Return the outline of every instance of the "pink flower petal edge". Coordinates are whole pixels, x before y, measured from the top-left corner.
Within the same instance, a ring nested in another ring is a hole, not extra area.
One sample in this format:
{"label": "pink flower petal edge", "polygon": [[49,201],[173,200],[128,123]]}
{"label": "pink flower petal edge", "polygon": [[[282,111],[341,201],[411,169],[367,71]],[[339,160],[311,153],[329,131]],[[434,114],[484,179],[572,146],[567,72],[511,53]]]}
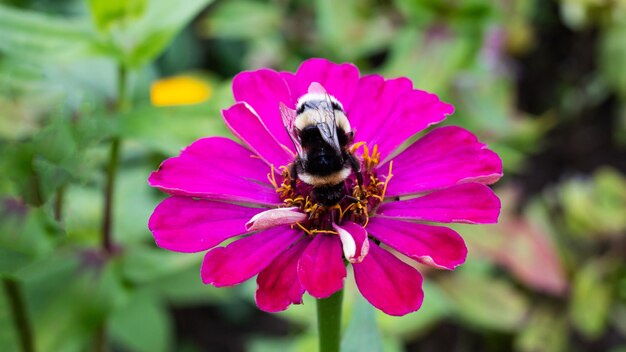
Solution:
{"label": "pink flower petal edge", "polygon": [[282,123],[278,107],[280,102],[289,103],[293,100],[291,94],[289,87],[279,73],[269,69],[262,69],[255,71],[248,71],[240,73],[234,77],[232,85],[233,94],[237,102],[246,102],[260,118],[272,136],[281,144],[291,148],[292,144]]}
{"label": "pink flower petal edge", "polygon": [[359,290],[366,299],[375,307],[390,315],[401,316],[418,310],[423,302],[422,277],[420,273],[412,267],[403,262],[392,254],[376,245],[372,245],[368,254],[361,263],[353,264],[355,280]]}
{"label": "pink flower petal edge", "polygon": [[149,185],[172,195],[203,198],[207,199],[268,205],[281,203],[273,187],[267,180],[267,173],[271,170],[266,164],[257,158],[253,158],[253,153],[240,145],[229,139],[218,137],[211,137],[198,140],[182,151],[179,156],[167,159],[162,163],[157,171],[152,172],[148,180]]}
{"label": "pink flower petal edge", "polygon": [[257,115],[244,103],[238,103],[227,109],[222,111],[223,117],[226,124],[233,134],[246,143],[260,157],[270,165],[272,164],[277,167],[282,165],[286,165],[293,160],[294,155],[288,147],[278,142],[270,132],[258,115]]}
{"label": "pink flower petal edge", "polygon": [[195,200],[191,198],[174,196],[166,199],[157,206],[150,218],[148,226],[153,233],[158,246],[165,249],[181,252],[197,252],[207,250],[218,245],[226,239],[246,233],[244,225],[251,215],[257,213],[260,209],[208,200]]}
{"label": "pink flower petal edge", "polygon": [[296,99],[307,93],[310,83],[317,82],[323,86],[327,92],[339,100],[347,111],[349,110],[358,85],[360,74],[358,68],[352,64],[348,63],[336,64],[325,59],[315,58],[304,61],[296,71],[294,79],[287,78],[286,81],[290,87],[292,94]]}
{"label": "pink flower petal edge", "polygon": [[354,101],[347,113],[351,125],[355,130],[355,141],[362,141],[369,142],[373,140],[377,134],[378,130],[387,122],[387,119],[399,98],[405,93],[412,90],[412,82],[406,78],[400,78],[385,80],[381,75],[367,75],[360,78],[355,96]]}
{"label": "pink flower petal edge", "polygon": [[377,215],[389,217],[448,223],[452,222],[478,224],[496,223],[500,212],[501,204],[499,199],[488,186],[476,183],[466,183],[430,193],[421,197],[401,201],[385,203],[377,210]]}
{"label": "pink flower petal edge", "polygon": [[412,90],[400,96],[384,123],[379,128],[369,141],[369,145],[378,145],[378,149],[380,153],[382,161],[388,160],[388,157],[403,143],[409,138],[430,126],[443,121],[454,112],[454,106],[443,102],[434,94],[418,90]]}
{"label": "pink flower petal edge", "polygon": [[456,184],[473,182],[485,184],[495,183],[502,175],[502,162],[496,153],[486,148],[485,144],[479,142],[473,134],[466,130],[456,126],[448,126],[434,129],[398,155],[392,160],[379,166],[379,170],[386,173],[392,163],[393,180],[388,185],[386,196],[390,197],[417,194],[449,187]]}
{"label": "pink flower petal edge", "polygon": [[374,237],[403,254],[426,265],[438,268],[451,270],[464,262],[467,255],[467,249],[463,240],[456,232],[449,228],[396,220],[386,218],[372,217],[368,225],[368,232]]}
{"label": "pink flower petal edge", "polygon": [[239,239],[224,247],[218,247],[211,250],[205,255],[201,270],[201,275],[204,283],[219,287],[236,285],[251,278],[267,267],[276,257],[302,236],[301,232],[293,230],[286,226],[274,228]]}

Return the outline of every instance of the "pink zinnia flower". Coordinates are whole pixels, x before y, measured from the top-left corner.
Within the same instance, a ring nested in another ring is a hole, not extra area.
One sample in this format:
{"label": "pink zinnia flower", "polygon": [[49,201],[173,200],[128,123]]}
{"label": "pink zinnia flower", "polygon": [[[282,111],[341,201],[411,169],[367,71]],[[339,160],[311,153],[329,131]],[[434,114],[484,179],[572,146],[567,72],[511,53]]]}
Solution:
{"label": "pink zinnia flower", "polygon": [[[149,184],[173,195],[157,206],[148,225],[160,247],[177,252],[207,251],[201,270],[202,282],[219,287],[239,284],[257,275],[256,303],[261,309],[272,312],[284,310],[291,304],[300,304],[305,291],[317,298],[325,298],[342,289],[347,272],[344,260],[351,263],[358,289],[373,306],[391,315],[403,315],[419,309],[423,300],[422,277],[416,269],[397,257],[398,253],[428,266],[451,270],[465,261],[467,250],[462,238],[452,229],[429,223],[496,223],[501,202],[487,185],[502,177],[501,159],[469,132],[454,126],[436,128],[402,151],[405,142],[420,131],[443,120],[453,112],[453,106],[439,100],[436,95],[414,89],[406,77],[387,80],[378,75],[361,76],[353,64],[335,64],[322,58],[304,61],[295,74],[264,69],[237,74],[233,82],[233,92],[237,103],[223,112],[225,123],[244,145],[219,136],[200,139],[182,151],[179,156],[167,160],[149,177]],[[342,104],[355,135],[352,149],[360,161],[364,185],[359,189],[353,172],[345,181],[347,196],[334,207],[319,206],[310,197],[311,188],[300,181],[292,189],[288,167],[297,154],[282,122],[279,107],[281,102],[292,109],[315,81]],[[224,247],[216,247],[226,239],[242,236]]]}

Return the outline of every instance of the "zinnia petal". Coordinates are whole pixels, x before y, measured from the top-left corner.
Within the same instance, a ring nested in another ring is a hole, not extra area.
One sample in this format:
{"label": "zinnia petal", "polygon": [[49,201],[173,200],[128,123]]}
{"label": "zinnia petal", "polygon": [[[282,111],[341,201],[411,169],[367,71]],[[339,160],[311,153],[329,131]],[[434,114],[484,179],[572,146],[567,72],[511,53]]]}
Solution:
{"label": "zinnia petal", "polygon": [[337,224],[333,224],[333,228],[338,232],[342,245],[345,259],[352,263],[360,263],[368,253],[369,249],[369,242],[367,233],[363,227],[353,222],[347,221],[341,227]]}
{"label": "zinnia petal", "polygon": [[387,124],[387,119],[399,98],[405,93],[412,90],[412,82],[406,78],[401,78],[386,80],[381,75],[368,75],[361,78],[358,83],[357,90],[350,108],[347,113],[351,125],[355,130],[355,141],[363,141],[368,142],[374,139],[382,125]]}
{"label": "zinnia petal", "polygon": [[352,100],[355,94],[359,79],[359,72],[357,67],[350,63],[336,64],[325,59],[316,58],[304,61],[298,69],[295,75],[295,80],[286,79],[286,83],[290,84],[290,89],[294,97],[299,97],[306,94],[311,83],[316,82],[320,83],[326,90],[331,95],[338,99],[342,104],[345,110],[348,111]]}
{"label": "zinnia petal", "polygon": [[181,252],[196,252],[205,250],[215,247],[228,238],[243,234],[246,230],[244,225],[251,215],[259,212],[259,208],[253,208],[232,204],[207,200],[195,200],[191,198],[174,196],[166,199],[157,206],[150,218],[148,226],[153,233],[158,246],[165,249]]}
{"label": "zinnia petal", "polygon": [[213,285],[217,287],[236,285],[251,278],[265,268],[303,234],[299,231],[295,231],[285,226],[274,228],[239,239],[224,247],[218,247],[211,250],[207,253],[202,264],[201,275],[204,283]]}
{"label": "zinnia petal", "polygon": [[[388,185],[386,196],[397,196],[413,194],[445,188],[460,183],[474,182],[488,184],[496,182],[502,175],[502,163],[499,157],[484,144],[480,143],[475,136],[466,130],[455,126],[436,128],[416,142],[393,159],[393,178]],[[379,166],[379,170],[388,170],[389,162]]]}
{"label": "zinnia petal", "polygon": [[229,139],[218,137],[211,137],[198,140],[183,150],[179,156],[167,159],[160,165],[159,169],[151,174],[148,181],[149,185],[173,195],[206,198],[216,200],[247,202],[259,204],[279,204],[280,200],[276,193],[274,188],[267,180],[267,174],[270,170],[265,163],[254,157],[253,153]]}
{"label": "zinnia petal", "polygon": [[262,230],[277,226],[279,225],[292,224],[296,222],[306,220],[307,215],[299,211],[297,207],[292,207],[290,208],[281,208],[271,209],[255,214],[245,225],[246,229],[250,231],[255,231]]}
{"label": "zinnia petal", "polygon": [[478,183],[468,183],[455,186],[412,199],[382,204],[376,212],[381,216],[448,223],[452,222],[469,223],[497,223],[501,205],[499,199],[489,187]]}
{"label": "zinnia petal", "polygon": [[328,297],[343,287],[343,282],[346,276],[346,269],[342,257],[342,252],[341,243],[337,235],[317,234],[313,240],[308,246],[300,258],[298,265],[298,276],[303,286],[310,295],[317,298],[324,298]]}
{"label": "zinnia petal", "polygon": [[443,121],[446,117],[454,112],[454,106],[443,102],[434,94],[418,90],[412,90],[401,95],[395,103],[393,108],[388,116],[376,131],[368,142],[370,146],[378,145],[378,150],[383,161],[403,143],[412,136],[432,125]]}
{"label": "zinnia petal", "polygon": [[305,237],[280,255],[265,269],[258,274],[257,281],[258,286],[255,297],[257,306],[263,310],[269,312],[276,312],[284,310],[291,304],[301,304],[304,289],[299,280],[297,272],[298,260],[307,246],[311,241],[310,237]]}
{"label": "zinnia petal", "polygon": [[294,155],[290,153],[288,148],[277,141],[260,118],[243,103],[238,103],[225,110],[222,111],[225,123],[228,127],[237,137],[243,141],[264,160],[269,164],[273,164],[276,167],[290,163],[293,159]]}
{"label": "zinnia petal", "polygon": [[279,103],[282,102],[293,108],[291,93],[287,84],[283,79],[280,74],[275,71],[267,69],[263,69],[255,71],[248,71],[240,73],[233,78],[232,89],[236,102],[244,102],[251,106],[263,122],[269,131],[276,139],[280,143],[288,147],[292,148],[292,143],[287,134],[279,112]]}
{"label": "zinnia petal", "polygon": [[417,270],[403,262],[390,253],[376,245],[372,245],[368,254],[362,262],[353,265],[355,280],[359,290],[366,299],[375,307],[390,315],[401,316],[419,309],[423,301],[422,276]]}
{"label": "zinnia petal", "polygon": [[464,262],[467,255],[467,249],[463,240],[456,232],[449,228],[415,223],[395,220],[384,218],[372,217],[369,222],[367,229],[370,234],[382,242],[401,253],[426,265],[442,269],[447,269],[451,270]]}

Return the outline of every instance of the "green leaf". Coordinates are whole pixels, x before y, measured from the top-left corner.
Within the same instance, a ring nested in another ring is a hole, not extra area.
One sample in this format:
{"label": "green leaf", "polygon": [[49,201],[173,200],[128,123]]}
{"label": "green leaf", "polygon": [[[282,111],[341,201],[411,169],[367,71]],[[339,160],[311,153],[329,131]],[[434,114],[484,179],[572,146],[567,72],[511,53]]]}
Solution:
{"label": "green leaf", "polygon": [[25,293],[32,308],[34,328],[38,351],[80,351],[91,350],[96,331],[110,313],[126,301],[127,294],[120,277],[119,263],[113,257],[105,262],[99,251],[82,251],[79,256],[74,253],[61,255],[61,250],[48,260],[44,260],[23,272],[25,279]]}
{"label": "green leaf", "polygon": [[57,225],[43,209],[39,208],[29,207],[16,200],[6,199],[0,203],[0,251],[2,255],[0,261],[0,274],[12,274],[36,260],[47,255],[54,249],[54,245],[61,232]]}
{"label": "green leaf", "polygon": [[97,246],[100,233],[100,221],[102,212],[103,196],[103,192],[99,189],[91,185],[80,185],[70,184],[65,191],[65,197],[66,203],[64,209],[66,215],[64,221],[68,239],[73,244],[90,245]]}
{"label": "green leaf", "polygon": [[450,84],[461,70],[470,64],[481,43],[481,38],[467,35],[462,36],[455,33],[444,33],[440,35],[437,33],[419,32],[412,28],[407,27],[399,31],[392,41],[389,53],[389,57],[386,61],[382,73],[388,77],[406,76],[413,81],[415,87],[439,94],[447,89]]}
{"label": "green leaf", "polygon": [[378,311],[378,321],[383,332],[383,336],[390,336],[411,339],[416,335],[424,333],[443,319],[449,316],[452,310],[452,304],[449,299],[439,286],[435,285],[429,280],[424,280],[423,286],[424,294],[424,301],[419,311],[400,317],[390,316]]}
{"label": "green leaf", "polygon": [[169,351],[172,343],[172,332],[170,318],[164,305],[155,296],[144,294],[133,294],[127,303],[113,312],[108,323],[108,329],[113,340],[127,347],[130,351],[143,352],[150,352]]}
{"label": "green leaf", "polygon": [[21,268],[26,266],[32,262],[32,256],[20,251],[15,250],[8,248],[0,247],[0,274],[12,273]]}
{"label": "green leaf", "polygon": [[626,36],[626,21],[622,15],[614,24],[608,27],[605,31],[601,32],[600,49],[599,60],[600,58],[600,72],[605,80],[618,91],[622,98],[626,98],[626,72],[623,68],[623,63],[626,62],[626,42],[624,39]]}
{"label": "green leaf", "polygon": [[30,11],[19,10],[0,4],[0,33],[2,33],[2,40],[0,40],[0,51],[12,56],[17,56],[28,61],[46,61],[51,59],[60,60],[74,60],[89,53],[94,47],[95,40],[87,21],[70,18],[63,18]]}
{"label": "green leaf", "polygon": [[572,320],[574,327],[589,339],[595,339],[601,337],[606,328],[607,321],[612,299],[612,291],[611,284],[607,279],[607,274],[611,269],[608,263],[595,261],[588,264],[578,270],[573,284],[572,295],[569,310],[569,314]]}
{"label": "green leaf", "polygon": [[503,331],[512,331],[521,326],[528,309],[528,303],[522,294],[506,281],[489,277],[483,274],[473,273],[468,273],[466,269],[452,275],[448,275],[439,281],[440,286],[450,298],[450,302],[454,305],[455,311],[463,320],[480,327]]}
{"label": "green leaf", "polygon": [[515,345],[517,351],[524,352],[563,352],[568,351],[568,328],[566,319],[561,313],[546,307],[539,307],[532,312],[525,326],[516,337]]}
{"label": "green leaf", "polygon": [[356,296],[352,311],[352,316],[341,342],[341,352],[357,352],[361,351],[382,352],[383,348],[382,338],[377,325],[375,312],[373,306],[358,294]]}
{"label": "green leaf", "polygon": [[208,104],[203,104],[158,108],[150,106],[145,106],[136,108],[121,120],[121,132],[124,137],[138,141],[148,149],[164,153],[166,155],[177,155],[181,149],[197,139],[209,136],[231,136],[217,110],[213,108],[218,105],[213,101]]}
{"label": "green leaf", "polygon": [[[198,269],[201,263],[200,257],[196,255],[191,255],[167,251],[160,248],[147,248],[143,245],[139,246],[127,247],[122,259],[124,274],[126,278],[137,284],[143,284],[155,281],[167,276],[182,272],[188,269]],[[197,276],[195,280],[201,280]]]}
{"label": "green leaf", "polygon": [[208,285],[203,285],[200,275],[200,267],[203,255],[202,253],[196,254],[188,254],[178,253],[178,255],[185,256],[190,256],[194,258],[197,264],[185,270],[175,272],[148,283],[142,283],[142,289],[155,294],[173,304],[187,305],[212,303],[210,304],[225,304],[241,297],[238,291],[238,287],[234,288],[218,288]]}
{"label": "green leaf", "polygon": [[140,242],[153,241],[152,237],[147,226],[149,218],[156,204],[154,194],[156,193],[147,184],[147,180],[152,169],[139,164],[138,167],[128,168],[122,169],[118,174],[118,180],[115,192],[114,207],[114,240],[119,243],[127,245]]}
{"label": "green leaf", "polygon": [[575,235],[589,239],[606,238],[616,238],[621,236],[626,229],[626,219],[623,215],[626,211],[626,179],[618,171],[608,168],[599,169],[594,175],[592,179],[573,179],[566,182],[559,190],[559,194],[568,229]]}
{"label": "green leaf", "polygon": [[282,17],[280,11],[274,4],[245,0],[234,0],[236,1],[223,2],[218,5],[204,23],[203,29],[208,35],[228,39],[261,39],[265,36],[272,35],[277,32],[280,28]]}
{"label": "green leaf", "polygon": [[329,0],[317,0],[315,3],[317,12],[316,21],[317,30],[320,36],[320,44],[328,48],[333,55],[339,60],[353,60],[384,49],[393,38],[395,34],[395,29],[388,17],[378,11],[373,11],[360,1],[354,0],[335,1]]}
{"label": "green leaf", "polygon": [[138,67],[145,64],[159,55],[174,38],[176,34],[213,1],[211,0],[185,0],[184,6],[180,3],[174,1],[164,0],[153,0],[149,2],[144,15],[138,20],[128,27],[123,37],[117,38],[121,41],[116,44],[120,47],[124,53],[123,61],[131,67]]}
{"label": "green leaf", "polygon": [[141,16],[145,9],[147,0],[89,0],[89,7],[93,18],[99,29],[103,30],[117,23],[121,22],[122,24],[126,21],[135,19]]}

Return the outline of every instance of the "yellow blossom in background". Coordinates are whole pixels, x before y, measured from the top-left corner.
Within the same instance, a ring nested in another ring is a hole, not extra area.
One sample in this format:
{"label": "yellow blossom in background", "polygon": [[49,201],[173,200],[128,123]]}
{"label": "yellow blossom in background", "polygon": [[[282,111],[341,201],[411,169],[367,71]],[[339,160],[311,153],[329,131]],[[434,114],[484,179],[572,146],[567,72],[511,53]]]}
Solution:
{"label": "yellow blossom in background", "polygon": [[204,81],[194,77],[181,75],[183,76],[175,76],[155,81],[151,87],[150,95],[151,103],[156,106],[165,106],[184,105],[197,104],[205,101],[209,99],[213,92],[211,85]]}

